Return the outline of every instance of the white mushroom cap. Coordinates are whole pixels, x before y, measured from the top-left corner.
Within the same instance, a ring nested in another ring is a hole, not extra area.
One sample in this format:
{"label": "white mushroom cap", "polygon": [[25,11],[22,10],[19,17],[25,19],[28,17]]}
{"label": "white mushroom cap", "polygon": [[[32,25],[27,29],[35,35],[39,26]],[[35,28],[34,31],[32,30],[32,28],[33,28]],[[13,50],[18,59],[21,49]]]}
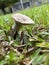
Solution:
{"label": "white mushroom cap", "polygon": [[26,24],[34,24],[35,23],[32,19],[25,15],[18,13],[16,14],[15,14],[12,16],[16,23],[20,23],[25,25]]}

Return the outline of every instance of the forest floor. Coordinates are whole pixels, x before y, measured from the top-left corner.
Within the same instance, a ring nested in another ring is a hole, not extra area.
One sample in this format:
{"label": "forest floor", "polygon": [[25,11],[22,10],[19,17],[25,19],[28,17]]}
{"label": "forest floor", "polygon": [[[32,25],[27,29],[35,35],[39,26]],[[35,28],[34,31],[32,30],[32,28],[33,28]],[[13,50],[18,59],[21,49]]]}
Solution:
{"label": "forest floor", "polygon": [[[0,65],[49,65],[49,5],[43,5],[41,6],[32,8],[26,9],[28,10],[24,10],[20,12],[18,12],[24,14],[30,17],[35,23],[34,25],[25,25],[27,26],[24,25],[21,27],[17,35],[16,36],[16,40],[14,40],[12,36],[9,36],[9,33],[12,26],[14,22],[13,18],[12,17],[13,14],[9,14],[0,16]],[[22,36],[22,40],[20,40],[21,38]]]}

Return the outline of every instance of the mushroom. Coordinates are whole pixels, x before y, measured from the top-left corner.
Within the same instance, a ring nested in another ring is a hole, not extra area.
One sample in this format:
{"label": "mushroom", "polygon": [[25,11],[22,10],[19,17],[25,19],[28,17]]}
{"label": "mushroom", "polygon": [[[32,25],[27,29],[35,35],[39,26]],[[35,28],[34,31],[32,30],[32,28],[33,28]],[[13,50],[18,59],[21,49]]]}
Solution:
{"label": "mushroom", "polygon": [[12,18],[15,20],[14,25],[12,27],[12,31],[13,35],[17,32],[18,32],[21,26],[24,25],[28,25],[36,23],[32,20],[32,19],[25,15],[18,13],[17,14],[13,14]]}

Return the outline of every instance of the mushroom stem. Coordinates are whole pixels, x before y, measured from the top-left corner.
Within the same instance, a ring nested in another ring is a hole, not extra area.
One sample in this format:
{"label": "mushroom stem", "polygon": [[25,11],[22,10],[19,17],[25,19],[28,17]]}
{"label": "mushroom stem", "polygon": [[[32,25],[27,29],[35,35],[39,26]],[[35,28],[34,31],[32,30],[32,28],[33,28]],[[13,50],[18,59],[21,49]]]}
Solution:
{"label": "mushroom stem", "polygon": [[18,33],[18,32],[21,27],[21,23],[18,23],[14,22],[14,25],[12,27],[12,36],[15,38]]}
{"label": "mushroom stem", "polygon": [[14,22],[14,25],[12,27],[13,32],[14,32],[18,29],[18,25]]}
{"label": "mushroom stem", "polygon": [[14,25],[12,27],[13,32],[17,32],[16,31],[18,32],[21,26],[21,23],[18,23],[14,22]]}

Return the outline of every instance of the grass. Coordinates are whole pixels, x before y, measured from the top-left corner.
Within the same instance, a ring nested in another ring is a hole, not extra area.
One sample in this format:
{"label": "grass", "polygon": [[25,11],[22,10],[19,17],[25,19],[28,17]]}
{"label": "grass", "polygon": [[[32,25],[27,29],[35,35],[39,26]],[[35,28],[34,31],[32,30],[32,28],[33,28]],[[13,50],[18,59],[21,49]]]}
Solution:
{"label": "grass", "polygon": [[[34,20],[36,24],[39,24],[42,25],[43,27],[49,27],[49,5],[43,5],[39,7],[30,8],[22,11],[24,11],[18,12],[24,14],[30,17],[32,20]],[[48,64],[47,64],[47,61],[49,61],[49,58],[48,58],[49,54],[46,53],[43,53],[43,54],[39,55],[40,52],[41,51],[41,48],[38,49],[36,51],[35,50],[33,54],[30,55],[30,59],[33,59],[31,60],[33,62],[33,65],[37,65],[38,62],[41,65],[41,63],[43,63],[43,62],[46,56],[47,56],[48,59],[47,60],[45,60],[45,64],[42,65],[49,65],[49,62],[48,62]],[[2,15],[2,16],[0,16],[0,29],[6,30],[6,31],[9,30],[10,28],[13,24],[14,20],[12,19],[12,14]],[[16,60],[17,62],[14,63],[18,63],[19,61],[22,60],[22,59],[25,56],[22,54],[22,55],[20,55],[20,57],[18,57],[18,55],[16,56],[16,54],[15,53],[13,53],[13,51],[10,51],[9,54],[6,55],[6,58],[3,61],[0,62],[1,65],[4,65],[5,61],[8,63],[9,62],[10,64],[9,65],[12,65],[12,62],[14,60],[14,61]],[[46,46],[46,48],[49,48],[49,43],[47,43],[44,41],[44,43],[43,44],[41,43],[40,44],[38,43],[38,44],[36,43],[37,45],[36,45],[37,47],[43,47],[43,46]],[[25,26],[23,27],[24,30],[24,27],[27,28],[29,31],[33,31],[31,30],[33,26],[33,25],[27,27]],[[38,34],[37,34],[37,38],[38,38]],[[28,43],[28,40],[26,41]],[[28,32],[31,33],[31,32]],[[36,37],[36,34],[35,37]],[[40,38],[41,41],[41,38]],[[43,42],[43,39],[42,39]],[[36,25],[35,25],[36,26]],[[35,28],[36,28],[36,27]],[[1,30],[0,30],[1,31]],[[1,32],[2,33],[2,32]],[[46,37],[47,38],[47,37]],[[49,39],[49,38],[48,38]],[[30,43],[30,42],[29,43]],[[31,42],[32,43],[32,42]],[[47,55],[46,54],[47,54]],[[36,62],[35,61],[36,61]],[[3,64],[2,64],[3,63]],[[13,64],[14,65],[14,64]]]}

